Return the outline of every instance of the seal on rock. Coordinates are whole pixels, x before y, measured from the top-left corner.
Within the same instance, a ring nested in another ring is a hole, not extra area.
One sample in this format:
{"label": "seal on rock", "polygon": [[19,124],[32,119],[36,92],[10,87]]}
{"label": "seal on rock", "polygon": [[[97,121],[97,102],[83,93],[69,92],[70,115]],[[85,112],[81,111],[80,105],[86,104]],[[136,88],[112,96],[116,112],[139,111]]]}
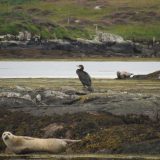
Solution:
{"label": "seal on rock", "polygon": [[7,151],[10,153],[23,154],[27,153],[40,152],[57,153],[59,153],[65,151],[67,147],[67,144],[70,143],[80,142],[82,140],[78,140],[62,139],[51,138],[45,139],[37,138],[22,136],[18,136],[14,135],[10,132],[5,132],[2,134],[2,138],[4,142],[7,147]]}
{"label": "seal on rock", "polygon": [[123,79],[130,78],[133,74],[134,73],[130,73],[125,71],[117,71],[117,78],[119,79]]}

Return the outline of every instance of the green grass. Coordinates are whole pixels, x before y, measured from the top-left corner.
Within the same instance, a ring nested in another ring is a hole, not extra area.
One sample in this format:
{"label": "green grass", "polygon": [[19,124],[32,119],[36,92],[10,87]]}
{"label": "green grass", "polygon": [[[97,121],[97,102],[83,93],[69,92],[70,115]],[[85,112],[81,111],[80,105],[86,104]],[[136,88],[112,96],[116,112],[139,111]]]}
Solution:
{"label": "green grass", "polygon": [[21,4],[30,3],[32,1],[36,1],[34,0],[1,0],[1,3],[5,3],[13,5]]}
{"label": "green grass", "polygon": [[158,39],[160,38],[160,27],[159,29],[160,23],[156,23],[158,24],[150,24],[146,25],[144,24],[124,25],[120,25],[106,28],[110,31],[109,32],[121,35],[122,36],[127,39],[136,39],[141,40],[152,39],[154,36],[157,40]]}
{"label": "green grass", "polygon": [[[111,90],[116,91],[139,93],[160,93],[160,91],[159,80],[119,80],[101,79],[93,79],[93,85],[96,91],[104,90],[105,91]],[[82,89],[82,86],[79,80],[70,78],[69,79],[65,78],[20,78],[16,79],[16,78],[9,79],[5,78],[6,79],[0,79],[0,87],[10,88],[14,88],[17,86],[22,86],[34,88],[41,88],[58,89],[64,86],[68,86],[80,89]]]}
{"label": "green grass", "polygon": [[[84,0],[83,2],[79,1],[68,0],[68,1],[63,0],[55,1],[31,0],[2,0],[0,4],[0,34],[4,34],[8,33],[12,34],[16,34],[20,31],[24,30],[28,30],[36,34],[40,33],[43,38],[80,38],[91,38],[95,33],[95,24],[98,24],[100,30],[102,30],[106,32],[115,33],[120,35],[127,39],[143,39],[148,40],[154,37],[160,41],[160,23],[158,18],[154,18],[157,16],[150,16],[148,20],[144,22],[143,21],[148,15],[150,12],[154,12],[156,15],[160,15],[160,0],[122,0],[124,1],[114,0],[102,1],[98,0],[90,1]],[[133,12],[140,13],[139,17],[143,20],[131,19],[127,14],[127,23],[112,23],[108,25],[103,21],[112,21],[111,15],[113,15],[116,13],[127,13]],[[95,10],[94,7],[98,4],[103,6],[101,10]],[[43,24],[36,24],[33,19],[43,22]],[[73,21],[77,19],[80,20],[80,23],[76,23]],[[54,23],[54,26],[48,25],[48,23]],[[68,16],[70,19],[70,23],[68,23]]]}

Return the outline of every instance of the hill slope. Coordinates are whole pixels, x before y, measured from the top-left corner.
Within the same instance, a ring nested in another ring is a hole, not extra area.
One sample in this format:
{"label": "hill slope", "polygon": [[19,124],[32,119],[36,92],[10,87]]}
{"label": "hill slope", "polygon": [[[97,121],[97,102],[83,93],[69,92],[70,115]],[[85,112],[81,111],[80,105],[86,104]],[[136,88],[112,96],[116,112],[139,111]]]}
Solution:
{"label": "hill slope", "polygon": [[20,31],[27,30],[33,33],[38,34],[45,38],[77,38],[82,37],[91,39],[95,33],[95,26],[98,25],[98,29],[100,30],[118,34],[122,36],[127,39],[146,40],[151,39],[154,37],[160,41],[160,0],[106,0],[40,0],[1,0],[0,7],[0,36],[7,33],[16,34]]}

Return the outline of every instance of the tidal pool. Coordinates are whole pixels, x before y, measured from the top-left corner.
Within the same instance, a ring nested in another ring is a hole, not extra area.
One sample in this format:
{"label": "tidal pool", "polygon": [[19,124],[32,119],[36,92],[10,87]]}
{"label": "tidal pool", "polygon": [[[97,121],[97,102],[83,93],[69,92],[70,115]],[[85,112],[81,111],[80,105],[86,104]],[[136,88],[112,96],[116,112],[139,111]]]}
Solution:
{"label": "tidal pool", "polygon": [[104,62],[100,61],[94,62],[96,61],[16,61],[0,61],[0,78],[77,78],[76,72],[77,66],[77,65],[82,64],[84,65],[86,71],[90,74],[92,78],[115,78],[116,76],[116,72],[119,71],[126,71],[130,72],[134,74],[147,74],[155,71],[160,70],[160,62],[127,62],[123,61],[119,62],[115,61]]}

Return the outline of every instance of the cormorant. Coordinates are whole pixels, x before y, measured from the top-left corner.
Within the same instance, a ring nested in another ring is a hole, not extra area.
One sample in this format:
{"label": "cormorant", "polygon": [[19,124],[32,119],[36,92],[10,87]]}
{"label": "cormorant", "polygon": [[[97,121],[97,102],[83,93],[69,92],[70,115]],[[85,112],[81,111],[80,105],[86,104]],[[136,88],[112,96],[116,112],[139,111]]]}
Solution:
{"label": "cormorant", "polygon": [[82,65],[78,65],[79,69],[76,70],[77,76],[78,74],[79,79],[84,87],[88,89],[88,91],[93,91],[91,78],[89,74],[88,73],[84,71],[84,66]]}

